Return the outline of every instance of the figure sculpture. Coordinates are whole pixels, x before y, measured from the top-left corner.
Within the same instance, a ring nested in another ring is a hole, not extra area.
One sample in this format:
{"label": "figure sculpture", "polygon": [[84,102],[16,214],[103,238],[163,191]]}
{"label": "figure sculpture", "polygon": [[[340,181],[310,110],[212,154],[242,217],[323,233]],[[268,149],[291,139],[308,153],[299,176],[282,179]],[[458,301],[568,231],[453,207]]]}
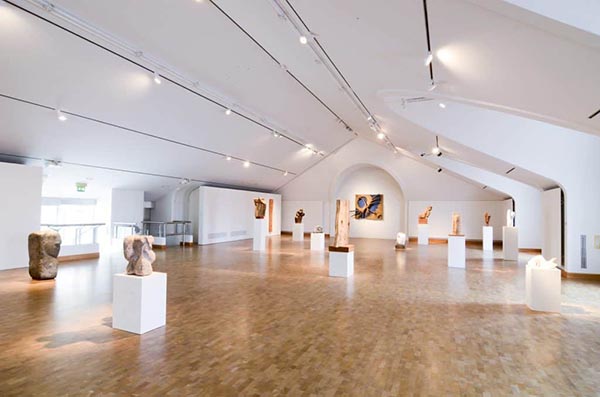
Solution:
{"label": "figure sculpture", "polygon": [[508,209],[506,213],[506,226],[509,227],[514,227],[514,224],[515,212],[510,209]]}
{"label": "figure sculpture", "polygon": [[461,235],[460,230],[460,214],[453,212],[452,217],[452,231],[451,235],[455,236],[459,236]]}
{"label": "figure sculpture", "polygon": [[491,215],[486,211],[484,214],[484,218],[485,226],[490,226],[489,224],[491,219]]}
{"label": "figure sculpture", "polygon": [[305,215],[303,209],[299,209],[296,213],[295,218],[295,223],[297,224],[301,224],[302,222],[302,220]]}
{"label": "figure sculpture", "polygon": [[400,231],[397,235],[395,247],[395,249],[405,249],[406,247],[406,234],[401,232]]}
{"label": "figure sculpture", "polygon": [[537,255],[530,259],[527,264],[528,266],[546,269],[553,269],[558,266],[556,262],[556,258],[553,258],[549,260],[547,260],[541,255]]}
{"label": "figure sculpture", "polygon": [[264,219],[266,211],[266,202],[264,198],[256,198],[254,199],[255,211],[255,219]]}
{"label": "figure sculpture", "polygon": [[425,210],[425,211],[418,215],[418,223],[421,224],[428,224],[428,219],[431,214],[432,208],[432,206],[428,206]]}
{"label": "figure sculpture", "polygon": [[46,280],[53,279],[57,276],[58,266],[58,257],[62,240],[59,233],[53,230],[45,230],[43,231],[31,233],[28,237],[29,265],[29,273],[32,278],[36,280]]}
{"label": "figure sculpture", "polygon": [[126,236],[123,243],[124,256],[128,261],[128,265],[126,271],[127,275],[147,276],[153,273],[152,264],[157,257],[152,249],[152,244],[154,240],[153,236],[137,235]]}
{"label": "figure sculpture", "polygon": [[314,230],[315,233],[323,233],[323,227],[319,225],[317,225]]}

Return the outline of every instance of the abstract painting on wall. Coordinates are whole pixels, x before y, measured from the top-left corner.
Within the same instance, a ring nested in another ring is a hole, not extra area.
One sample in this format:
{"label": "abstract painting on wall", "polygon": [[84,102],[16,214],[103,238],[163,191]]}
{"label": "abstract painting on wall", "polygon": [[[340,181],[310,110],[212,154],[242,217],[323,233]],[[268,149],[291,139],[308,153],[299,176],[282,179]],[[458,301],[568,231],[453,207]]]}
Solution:
{"label": "abstract painting on wall", "polygon": [[355,196],[355,210],[354,215],[355,219],[378,220],[383,220],[383,194],[362,194]]}

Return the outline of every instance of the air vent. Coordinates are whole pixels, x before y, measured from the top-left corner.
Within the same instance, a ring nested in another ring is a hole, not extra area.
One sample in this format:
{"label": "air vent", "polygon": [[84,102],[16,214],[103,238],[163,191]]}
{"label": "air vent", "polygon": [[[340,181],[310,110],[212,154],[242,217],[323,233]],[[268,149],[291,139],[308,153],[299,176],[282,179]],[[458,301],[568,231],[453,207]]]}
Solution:
{"label": "air vent", "polygon": [[582,235],[580,236],[581,254],[581,269],[587,269],[587,248],[586,250],[587,243],[587,239],[586,235]]}

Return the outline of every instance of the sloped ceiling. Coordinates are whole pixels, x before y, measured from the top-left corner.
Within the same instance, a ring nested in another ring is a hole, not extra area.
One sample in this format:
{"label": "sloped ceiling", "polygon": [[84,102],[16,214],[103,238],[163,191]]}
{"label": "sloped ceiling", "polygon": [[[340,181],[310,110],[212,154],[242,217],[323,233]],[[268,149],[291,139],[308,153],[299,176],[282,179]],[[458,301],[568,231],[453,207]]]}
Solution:
{"label": "sloped ceiling", "polygon": [[[47,159],[130,171],[161,175],[176,186],[180,178],[225,185],[274,190],[355,138],[356,134],[379,143],[369,126],[364,109],[372,114],[395,145],[415,155],[430,148],[436,133],[406,120],[396,106],[403,99],[419,96],[435,102],[454,101],[495,108],[600,135],[600,117],[591,120],[587,117],[600,106],[598,98],[600,55],[593,36],[578,41],[565,32],[564,24],[548,19],[542,28],[524,19],[525,10],[499,0],[480,3],[463,0],[428,0],[437,90],[428,93],[429,73],[423,65],[426,47],[422,1],[367,2],[356,0],[330,0],[317,3],[309,0],[271,1],[222,0],[186,1],[153,0],[55,1],[53,10],[43,1],[13,0],[0,5],[0,153]],[[503,174],[511,165],[449,141],[442,141],[445,152],[470,164]],[[315,43],[309,34],[309,45],[299,44],[298,20],[305,32],[310,30],[337,70],[332,72],[311,48]],[[554,182],[521,169],[508,176],[542,189]],[[159,196],[167,183],[139,184]],[[58,122],[54,108],[63,109],[69,120]],[[64,16],[85,22],[86,29],[67,22]],[[163,77],[160,86],[152,82],[154,69]],[[128,48],[114,47],[115,37]],[[165,65],[167,70],[155,69],[155,64]],[[141,51],[136,57],[127,48]]]}

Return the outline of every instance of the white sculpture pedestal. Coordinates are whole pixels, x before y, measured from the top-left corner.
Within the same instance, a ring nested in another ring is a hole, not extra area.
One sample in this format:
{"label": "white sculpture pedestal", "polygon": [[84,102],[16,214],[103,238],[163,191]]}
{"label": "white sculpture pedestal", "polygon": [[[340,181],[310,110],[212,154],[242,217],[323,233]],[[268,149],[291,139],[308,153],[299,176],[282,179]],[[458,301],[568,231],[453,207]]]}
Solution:
{"label": "white sculpture pedestal", "polygon": [[464,235],[448,235],[448,267],[465,268],[466,266],[466,241]]}
{"label": "white sculpture pedestal", "polygon": [[429,225],[427,224],[418,224],[418,245],[429,245]]}
{"label": "white sculpture pedestal", "polygon": [[556,312],[560,312],[561,300],[561,274],[560,270],[556,268],[551,269],[547,269],[526,265],[526,304],[530,309],[535,311]]}
{"label": "white sculpture pedestal", "polygon": [[266,219],[254,219],[253,243],[253,251],[265,251],[266,245],[266,236],[267,232],[266,225]]}
{"label": "white sculpture pedestal", "polygon": [[346,278],[352,276],[354,272],[354,247],[352,245],[344,247],[337,247],[329,246],[329,277],[344,277]]}
{"label": "white sculpture pedestal", "polygon": [[292,240],[295,241],[304,241],[304,224],[302,223],[298,224],[294,222],[293,229],[293,236]]}
{"label": "white sculpture pedestal", "polygon": [[310,250],[313,251],[324,251],[325,243],[325,234],[321,232],[312,232],[311,235],[310,246]]}
{"label": "white sculpture pedestal", "polygon": [[483,251],[493,251],[493,227],[491,226],[483,226]]}
{"label": "white sculpture pedestal", "polygon": [[166,273],[154,272],[148,276],[139,276],[123,274],[113,274],[113,328],[138,334],[142,334],[165,325],[166,321],[166,303],[167,277]]}
{"label": "white sculpture pedestal", "polygon": [[518,245],[518,227],[510,227],[504,226],[502,236],[503,234],[503,259],[509,261],[517,261],[519,252]]}

